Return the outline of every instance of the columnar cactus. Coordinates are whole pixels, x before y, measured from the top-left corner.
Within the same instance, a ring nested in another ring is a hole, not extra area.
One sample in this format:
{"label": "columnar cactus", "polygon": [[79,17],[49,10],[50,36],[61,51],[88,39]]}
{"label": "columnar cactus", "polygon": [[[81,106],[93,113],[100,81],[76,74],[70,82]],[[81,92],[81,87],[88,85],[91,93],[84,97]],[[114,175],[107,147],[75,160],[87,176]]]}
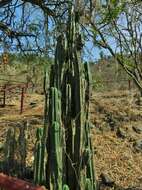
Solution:
{"label": "columnar cactus", "polygon": [[43,129],[39,128],[37,130],[36,138],[37,138],[35,150],[34,163],[34,183],[37,184],[44,184],[45,180],[45,158],[46,160],[45,153],[45,145],[42,140],[43,138]]}
{"label": "columnar cactus", "polygon": [[4,161],[5,165],[4,166],[3,171],[7,173],[7,174],[16,175],[20,177],[24,177],[26,169],[26,165],[27,147],[27,140],[26,136],[27,128],[27,123],[24,122],[24,124],[19,126],[18,124],[19,133],[17,136],[17,132],[16,127],[8,129],[7,134],[6,140],[4,146]]}
{"label": "columnar cactus", "polygon": [[11,128],[9,128],[7,134],[6,140],[4,148],[4,163],[5,161],[4,171],[8,173],[8,174],[12,174],[13,171],[12,170],[14,167],[15,154],[16,144],[15,133],[15,129]]}
{"label": "columnar cactus", "polygon": [[20,170],[19,173],[20,171],[20,176],[24,176],[26,167],[26,163],[27,149],[27,120],[26,122],[24,121],[22,126],[19,127],[20,132],[18,140],[18,147],[20,159],[20,164],[19,162],[20,166]]}
{"label": "columnar cactus", "polygon": [[63,190],[69,190],[69,189],[68,185],[64,185],[63,188]]}
{"label": "columnar cactus", "polygon": [[[60,190],[64,189],[77,190],[95,190],[95,179],[93,163],[93,155],[90,136],[89,113],[90,82],[90,75],[89,71],[88,64],[81,64],[81,51],[83,46],[81,37],[79,29],[79,12],[74,10],[72,7],[69,12],[69,19],[67,25],[67,31],[66,35],[59,36],[57,40],[57,44],[55,56],[55,64],[51,67],[50,84],[49,111],[48,112],[49,121],[47,143],[47,151],[48,155],[47,166],[47,176],[48,186],[47,184],[49,190]],[[63,186],[63,184],[67,184],[67,186]]]}
{"label": "columnar cactus", "polygon": [[[50,91],[50,97],[49,101],[50,113],[49,112],[50,125],[48,131],[48,139],[47,146],[48,158],[48,162],[47,166],[48,166],[47,170],[48,184],[51,189],[55,189],[62,190],[63,174],[63,156],[62,158],[63,152],[63,130],[61,127],[61,103],[60,94],[57,89],[58,88],[52,87]],[[53,188],[50,187],[53,186]]]}

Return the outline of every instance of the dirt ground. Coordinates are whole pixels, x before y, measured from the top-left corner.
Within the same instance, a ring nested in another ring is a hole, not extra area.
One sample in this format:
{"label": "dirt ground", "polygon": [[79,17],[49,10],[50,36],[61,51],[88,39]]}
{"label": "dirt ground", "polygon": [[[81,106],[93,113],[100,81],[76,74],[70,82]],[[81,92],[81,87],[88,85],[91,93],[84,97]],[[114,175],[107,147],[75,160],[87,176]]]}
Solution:
{"label": "dirt ground", "polygon": [[92,132],[92,140],[95,150],[95,162],[97,177],[99,178],[100,174],[103,173],[107,174],[117,185],[125,188],[132,187],[142,188],[142,149],[137,149],[134,145],[138,142],[142,140],[142,131],[140,132],[133,130],[136,128],[142,129],[142,106],[138,105],[139,103],[135,94],[135,92],[121,91],[123,92],[113,91],[115,92],[102,93],[98,93],[93,95],[91,102],[91,120],[94,125]]}
{"label": "dirt ground", "polygon": [[[113,91],[115,92],[101,93],[93,93],[91,100],[90,117],[92,124],[92,139],[94,154],[94,160],[97,179],[100,179],[100,175],[103,173],[108,175],[110,179],[114,181],[115,184],[123,188],[134,187],[142,188],[142,148],[138,149],[135,145],[142,139],[142,132],[140,129],[142,128],[142,107],[138,101],[137,103],[137,97],[135,96],[135,92],[122,91]],[[36,94],[27,94],[25,99],[24,110],[23,114],[19,114],[20,101],[20,97],[16,96],[15,98],[12,97],[7,99],[7,106],[4,108],[0,107],[0,144],[4,143],[6,135],[6,132],[9,127],[15,127],[22,123],[23,121],[27,121],[28,129],[28,154],[27,161],[28,165],[31,165],[33,161],[33,148],[35,143],[35,139],[36,127],[43,127],[44,100],[44,96]],[[135,130],[138,128],[139,130]]]}

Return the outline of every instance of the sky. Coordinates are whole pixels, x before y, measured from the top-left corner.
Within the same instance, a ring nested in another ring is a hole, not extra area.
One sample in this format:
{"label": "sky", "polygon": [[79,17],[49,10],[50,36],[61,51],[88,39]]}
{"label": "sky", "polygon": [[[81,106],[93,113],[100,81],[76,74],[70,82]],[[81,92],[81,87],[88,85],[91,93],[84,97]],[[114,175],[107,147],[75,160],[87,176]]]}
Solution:
{"label": "sky", "polygon": [[[109,53],[107,51],[100,49],[97,47],[95,47],[95,45],[92,41],[92,39],[89,40],[89,41],[84,44],[84,49],[82,54],[83,56],[83,60],[86,61],[93,62],[97,61],[100,57],[100,52],[103,51],[104,53],[104,54],[108,55]],[[38,12],[37,14],[37,10],[34,14],[33,12],[32,15],[30,19],[30,21],[34,21],[35,23],[35,19],[32,18],[34,18],[41,19],[39,18],[43,16],[42,13],[43,12],[38,11]],[[21,10],[19,8],[16,13],[16,16],[20,18],[21,14]],[[49,28],[52,29],[52,23],[50,19],[49,20]],[[45,35],[44,33],[43,31],[43,35]],[[41,43],[44,44],[44,42]],[[29,8],[30,10],[30,7]],[[41,40],[42,42],[42,39]]]}
{"label": "sky", "polygon": [[[84,62],[85,61],[94,62],[100,58],[100,52],[103,51],[104,53],[104,54],[108,55],[108,52],[103,50],[98,49],[100,48],[95,47],[95,43],[94,45],[91,38],[90,40],[85,43],[85,46],[82,54]],[[30,17],[28,18],[27,16],[26,20],[27,18],[27,24],[29,24],[33,22],[36,23],[38,23],[38,20],[42,20],[43,14],[42,16],[42,12],[38,10],[39,11],[33,12],[32,12]],[[22,10],[21,8],[17,8],[15,14],[16,22],[17,22],[21,20]],[[40,33],[41,31],[39,42],[41,46],[41,47],[44,46],[45,41],[44,43],[43,39],[44,39],[43,37],[45,34],[42,28],[41,30]],[[26,9],[27,11],[24,13],[26,14],[26,12],[28,13],[31,11],[32,11],[30,4],[29,5],[28,9]],[[30,44],[32,44],[33,40],[29,38],[28,37],[29,43]],[[50,21],[49,26],[49,28],[52,28],[52,25]],[[23,44],[25,43],[25,39],[23,39],[21,40]],[[24,28],[25,30],[27,29],[25,28]],[[15,40],[14,44],[16,42]]]}
{"label": "sky", "polygon": [[104,55],[110,55],[110,54],[107,50],[101,49],[95,46],[96,45],[92,42],[91,38],[90,41],[89,41],[85,44],[84,53],[85,51],[83,59],[85,61],[92,62],[96,62],[99,58],[100,60],[100,54],[102,51]]}

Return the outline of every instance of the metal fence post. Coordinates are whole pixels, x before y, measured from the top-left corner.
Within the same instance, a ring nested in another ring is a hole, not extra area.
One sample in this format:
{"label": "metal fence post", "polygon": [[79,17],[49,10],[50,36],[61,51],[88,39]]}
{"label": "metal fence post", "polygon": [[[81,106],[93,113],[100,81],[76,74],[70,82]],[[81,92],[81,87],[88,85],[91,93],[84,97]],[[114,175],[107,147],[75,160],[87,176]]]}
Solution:
{"label": "metal fence post", "polygon": [[22,87],[21,92],[21,99],[20,110],[20,114],[24,113],[23,112],[24,102],[24,95],[25,89],[26,88]]}

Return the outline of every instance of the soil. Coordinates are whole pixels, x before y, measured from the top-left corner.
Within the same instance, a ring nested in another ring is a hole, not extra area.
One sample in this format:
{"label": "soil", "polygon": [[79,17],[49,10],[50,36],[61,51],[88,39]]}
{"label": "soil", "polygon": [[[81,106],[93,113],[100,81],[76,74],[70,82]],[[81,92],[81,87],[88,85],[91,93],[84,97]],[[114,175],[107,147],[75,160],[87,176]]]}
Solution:
{"label": "soil", "polygon": [[[130,188],[137,187],[138,189],[142,188],[142,146],[141,148],[142,133],[141,129],[142,125],[142,108],[141,103],[138,103],[137,98],[134,92],[122,91],[112,91],[114,92],[98,93],[93,93],[91,100],[90,113],[90,117],[92,124],[92,139],[94,155],[94,161],[97,180],[101,182],[101,176],[105,174],[112,180],[117,187]],[[28,130],[28,148],[27,165],[31,166],[33,162],[33,155],[35,140],[36,133],[36,129],[43,126],[44,100],[44,96],[37,94],[27,94],[25,98],[24,108],[24,112],[21,114],[19,114],[20,102],[20,97],[16,96],[14,97],[8,97],[7,103],[5,108],[0,107],[0,144],[3,144],[5,140],[7,129],[11,127],[19,127],[25,121],[27,122]],[[1,153],[1,160],[3,159],[3,155]],[[107,187],[113,189],[115,187]]]}
{"label": "soil", "polygon": [[137,96],[135,92],[123,91],[113,91],[115,92],[101,93],[93,94],[91,102],[91,120],[94,126],[92,128],[92,140],[95,153],[95,167],[98,180],[99,176],[103,173],[107,174],[110,178],[110,179],[114,181],[117,186],[125,188],[133,187],[142,188],[142,147],[136,149],[135,143],[142,140],[142,132],[134,130],[135,128],[142,129],[142,106],[137,105]]}

